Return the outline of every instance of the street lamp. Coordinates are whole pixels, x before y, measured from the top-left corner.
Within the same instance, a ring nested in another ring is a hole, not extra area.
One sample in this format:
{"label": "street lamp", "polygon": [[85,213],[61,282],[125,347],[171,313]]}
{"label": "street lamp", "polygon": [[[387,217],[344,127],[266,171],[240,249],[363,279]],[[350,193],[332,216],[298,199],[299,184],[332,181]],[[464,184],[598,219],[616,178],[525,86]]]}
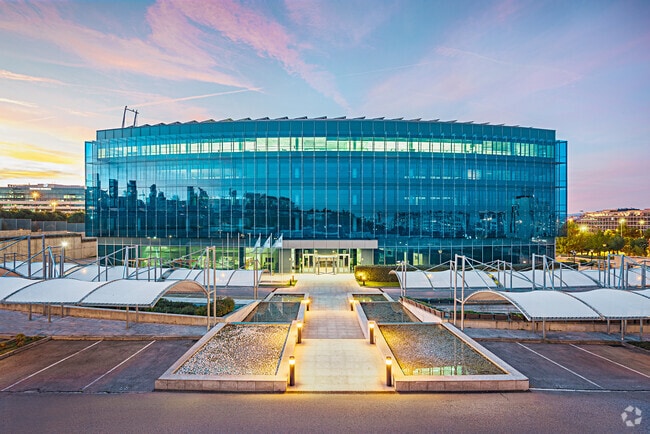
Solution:
{"label": "street lamp", "polygon": [[620,220],[619,218],[620,232],[621,237],[623,237],[623,226],[626,221],[624,218],[621,218]]}
{"label": "street lamp", "polygon": [[438,250],[439,256],[439,263],[442,264],[442,258],[441,260],[443,250],[441,249]]}

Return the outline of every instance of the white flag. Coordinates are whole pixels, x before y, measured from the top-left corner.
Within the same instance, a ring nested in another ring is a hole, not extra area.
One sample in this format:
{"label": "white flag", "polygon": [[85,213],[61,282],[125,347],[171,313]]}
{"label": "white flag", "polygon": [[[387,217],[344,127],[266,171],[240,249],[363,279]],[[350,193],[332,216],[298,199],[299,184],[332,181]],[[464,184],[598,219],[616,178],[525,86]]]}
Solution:
{"label": "white flag", "polygon": [[275,242],[272,247],[275,248],[282,248],[283,240],[283,235],[281,234],[280,236]]}
{"label": "white flag", "polygon": [[263,248],[270,248],[271,246],[272,233],[264,243]]}

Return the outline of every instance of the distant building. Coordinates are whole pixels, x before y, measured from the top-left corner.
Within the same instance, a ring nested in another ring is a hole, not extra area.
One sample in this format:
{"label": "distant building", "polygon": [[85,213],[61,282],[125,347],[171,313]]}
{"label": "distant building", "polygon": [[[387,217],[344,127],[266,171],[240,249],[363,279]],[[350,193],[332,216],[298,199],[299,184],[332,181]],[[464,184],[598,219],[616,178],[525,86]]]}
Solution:
{"label": "distant building", "polygon": [[271,254],[271,266],[277,271],[318,269],[319,260],[334,261],[343,270],[365,264],[395,264],[405,260],[414,265],[437,264],[454,258],[455,253],[486,262],[502,259],[522,264],[534,254],[553,256],[558,228],[566,221],[567,169],[567,141],[556,139],[555,130],[422,119],[308,118],[250,119],[160,124],[97,131],[95,140],[86,142],[87,235],[99,237],[100,256],[134,244],[142,246],[140,254],[175,258],[204,247],[217,246],[229,268],[249,263],[260,248]]}
{"label": "distant building", "polygon": [[85,203],[85,187],[77,185],[45,184],[10,184],[5,187],[0,187],[0,208],[12,210],[12,209],[38,211],[58,211],[69,213],[80,211],[84,211]]}
{"label": "distant building", "polygon": [[650,228],[650,209],[638,210],[640,209],[613,209],[611,210],[605,210],[586,212],[573,219],[577,224],[585,226],[591,230],[598,230],[607,231],[605,230],[620,231],[623,226],[631,230],[639,230],[643,231]]}

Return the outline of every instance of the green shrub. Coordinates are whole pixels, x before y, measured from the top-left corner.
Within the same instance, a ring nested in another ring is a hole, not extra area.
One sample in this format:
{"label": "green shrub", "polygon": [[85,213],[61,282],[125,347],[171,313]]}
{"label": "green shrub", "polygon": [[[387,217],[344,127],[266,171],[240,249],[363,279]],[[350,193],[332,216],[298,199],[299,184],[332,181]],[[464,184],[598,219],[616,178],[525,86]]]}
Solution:
{"label": "green shrub", "polygon": [[368,266],[356,266],[354,274],[356,279],[361,282],[363,275],[366,281],[381,282],[398,282],[397,276],[389,274],[391,270],[394,270],[398,267],[394,265],[390,266],[382,265],[372,265]]}
{"label": "green shrub", "polygon": [[[190,302],[176,301],[172,301],[164,299],[160,299],[153,308],[144,311],[163,313],[205,316],[207,310],[205,305],[196,305]],[[233,311],[235,306],[234,300],[230,297],[219,299],[216,300],[216,316],[223,316]],[[211,316],[213,314],[211,305]]]}
{"label": "green shrub", "polygon": [[234,300],[230,297],[224,297],[226,298],[216,300],[216,316],[220,317],[226,315],[234,310],[235,305]]}

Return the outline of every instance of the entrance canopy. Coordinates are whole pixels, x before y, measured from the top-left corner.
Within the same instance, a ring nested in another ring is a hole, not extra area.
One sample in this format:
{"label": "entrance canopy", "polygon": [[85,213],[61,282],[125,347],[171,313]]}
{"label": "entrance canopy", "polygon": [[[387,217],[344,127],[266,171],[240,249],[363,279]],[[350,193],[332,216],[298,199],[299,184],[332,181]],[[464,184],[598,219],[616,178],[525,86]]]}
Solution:
{"label": "entrance canopy", "polygon": [[501,304],[505,302],[513,305],[529,320],[577,320],[600,319],[641,319],[650,318],[650,299],[632,291],[609,289],[601,289],[590,291],[569,293],[560,291],[540,290],[525,292],[479,291],[470,295],[465,299],[464,304]]}

